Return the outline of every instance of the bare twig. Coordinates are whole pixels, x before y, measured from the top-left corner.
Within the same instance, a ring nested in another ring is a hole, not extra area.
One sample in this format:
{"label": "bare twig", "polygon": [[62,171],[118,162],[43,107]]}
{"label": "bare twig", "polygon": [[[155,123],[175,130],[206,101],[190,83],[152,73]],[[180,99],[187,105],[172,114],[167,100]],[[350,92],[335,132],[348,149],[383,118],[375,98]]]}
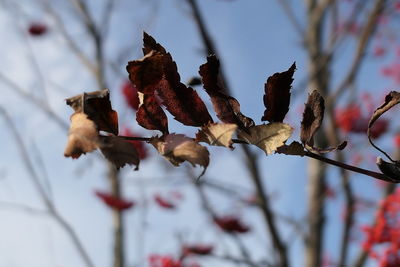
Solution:
{"label": "bare twig", "polygon": [[288,0],[277,0],[278,4],[280,4],[288,19],[299,36],[299,37],[303,38],[304,34],[304,30],[301,26],[301,24],[297,17],[296,16],[292,7]]}
{"label": "bare twig", "polygon": [[68,124],[60,117],[47,105],[41,100],[29,93],[28,93],[2,73],[0,71],[0,82],[2,82],[12,89],[22,97],[29,102],[33,103],[34,104],[41,110],[56,122],[61,128],[65,130],[68,129]]}
{"label": "bare twig", "polygon": [[96,73],[96,69],[94,65],[89,58],[85,54],[76,42],[70,35],[67,30],[65,24],[60,15],[56,12],[51,3],[50,0],[44,0],[43,4],[46,11],[51,15],[55,22],[60,34],[61,34],[67,43],[67,44],[71,50],[88,70],[92,73]]}
{"label": "bare twig", "polygon": [[375,32],[378,24],[378,20],[384,9],[387,0],[376,0],[374,6],[362,31],[359,38],[355,55],[354,56],[350,67],[348,71],[346,71],[347,75],[343,79],[337,88],[333,93],[327,100],[327,102],[334,101],[337,97],[343,93],[347,86],[351,84],[357,75],[360,70],[360,66],[365,56],[366,49],[371,40],[371,38]]}

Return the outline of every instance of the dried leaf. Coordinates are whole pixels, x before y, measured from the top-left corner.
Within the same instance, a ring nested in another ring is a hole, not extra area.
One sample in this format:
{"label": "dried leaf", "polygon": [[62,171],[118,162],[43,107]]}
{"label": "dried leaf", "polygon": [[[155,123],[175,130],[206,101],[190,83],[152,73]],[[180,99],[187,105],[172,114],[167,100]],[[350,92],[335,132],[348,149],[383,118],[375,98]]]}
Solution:
{"label": "dried leaf", "polygon": [[100,149],[105,158],[115,165],[118,169],[124,166],[125,164],[134,165],[136,166],[135,170],[138,170],[139,163],[140,161],[138,153],[136,149],[135,145],[128,141],[124,140],[119,137],[111,136],[102,136],[101,139],[102,143]]}
{"label": "dried leaf", "polygon": [[305,156],[306,154],[306,152],[304,146],[300,143],[296,141],[293,141],[292,143],[288,145],[284,145],[280,147],[278,147],[276,152],[280,154],[292,155]]}
{"label": "dried leaf", "polygon": [[168,122],[167,117],[163,110],[159,105],[154,95],[144,95],[139,93],[141,103],[138,110],[136,114],[136,119],[139,124],[143,127],[150,130],[159,130],[164,134],[168,134]]}
{"label": "dried leaf", "polygon": [[129,62],[127,66],[127,70],[131,81],[138,91],[146,95],[153,95],[156,91],[167,109],[178,121],[186,125],[193,126],[203,126],[213,121],[205,105],[196,92],[191,88],[184,85],[180,80],[180,76],[177,70],[176,64],[169,53],[166,53],[165,49],[160,45],[151,37],[145,34],[144,39],[144,50],[145,55],[142,59]]}
{"label": "dried leaf", "polygon": [[105,131],[113,134],[118,136],[118,116],[117,112],[112,109],[108,89],[103,89],[105,90],[101,90],[88,93],[84,93],[67,99],[66,100],[67,105],[71,106],[76,112],[82,112],[87,114],[88,118],[93,121],[96,125],[99,131]]}
{"label": "dried leaf", "polygon": [[182,162],[186,161],[190,162],[193,166],[198,165],[203,166],[205,171],[209,163],[209,153],[207,149],[191,139],[181,134],[169,134],[160,138],[156,137],[152,138],[149,142],[158,150],[158,152],[174,165],[179,166]]}
{"label": "dried leaf", "polygon": [[371,117],[369,122],[368,127],[370,129],[376,120],[387,111],[393,107],[394,106],[400,103],[400,93],[396,91],[392,91],[385,97],[385,101],[381,106],[376,109]]}
{"label": "dried leaf", "polygon": [[242,129],[254,126],[254,121],[250,118],[243,115],[240,111],[240,105],[238,101],[234,98],[230,96],[226,95],[226,91],[225,89],[219,73],[219,68],[220,64],[218,60],[215,55],[207,57],[207,63],[200,66],[199,73],[202,78],[204,88],[210,97],[215,111],[217,116],[222,122],[227,123],[232,123],[238,125]]}
{"label": "dried leaf", "polygon": [[266,109],[263,116],[261,120],[263,121],[276,122],[282,122],[289,109],[290,99],[290,90],[292,86],[293,78],[294,71],[296,70],[296,66],[294,62],[291,67],[287,71],[279,73],[275,73],[267,79],[267,83],[265,85],[265,94],[263,99]]}
{"label": "dried leaf", "polygon": [[314,90],[308,97],[307,103],[305,105],[305,109],[303,115],[303,119],[301,123],[301,132],[300,137],[303,144],[307,144],[313,146],[314,142],[313,138],[315,133],[320,127],[322,123],[324,115],[324,111],[325,107],[324,104],[324,100],[317,90]]}
{"label": "dried leaf", "polygon": [[383,174],[384,174],[388,177],[388,181],[396,182],[396,183],[400,182],[400,163],[398,162],[390,163],[385,161],[379,157],[378,156],[376,164]]}
{"label": "dried leaf", "polygon": [[237,125],[233,124],[209,124],[211,125],[203,126],[201,129],[196,135],[196,141],[199,142],[203,142],[216,146],[222,146],[227,147],[232,149],[232,136],[236,130],[237,129]]}
{"label": "dried leaf", "polygon": [[383,114],[394,106],[400,103],[400,93],[396,91],[392,91],[385,97],[385,101],[381,106],[376,109],[371,117],[369,122],[368,124],[368,128],[367,132],[368,138],[372,146],[374,147],[385,155],[393,162],[395,161],[384,151],[378,147],[373,143],[372,138],[371,129],[377,119],[379,119]]}
{"label": "dried leaf", "polygon": [[331,152],[338,150],[343,150],[347,145],[347,141],[343,141],[343,142],[339,144],[339,145],[335,147],[321,148],[317,148],[313,146],[308,146],[310,145],[305,144],[305,148],[309,151],[320,154],[323,154]]}
{"label": "dried leaf", "polygon": [[85,154],[94,150],[98,148],[99,140],[98,131],[95,124],[92,120],[88,119],[87,115],[81,112],[77,112],[72,115],[70,119],[71,121],[68,138],[67,144],[64,153],[65,157],[79,158],[81,154]]}
{"label": "dried leaf", "polygon": [[257,146],[263,150],[267,155],[271,154],[273,151],[277,150],[277,148],[282,146],[291,135],[294,129],[287,124],[283,123],[271,123],[269,124],[259,125],[248,128],[248,133],[242,131],[238,134],[238,138],[249,143]]}

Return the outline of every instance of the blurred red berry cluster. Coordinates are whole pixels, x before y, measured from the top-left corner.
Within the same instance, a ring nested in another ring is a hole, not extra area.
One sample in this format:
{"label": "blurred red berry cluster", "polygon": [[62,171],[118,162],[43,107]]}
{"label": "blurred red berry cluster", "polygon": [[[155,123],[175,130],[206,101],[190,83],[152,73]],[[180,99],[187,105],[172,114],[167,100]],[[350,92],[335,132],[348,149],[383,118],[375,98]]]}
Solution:
{"label": "blurred red berry cluster", "polygon": [[116,197],[111,194],[103,192],[97,191],[95,193],[97,197],[99,197],[103,202],[105,204],[109,207],[121,211],[129,209],[132,207],[133,207],[134,203],[133,201],[129,201],[121,198]]}
{"label": "blurred red berry cluster", "polygon": [[[366,239],[362,245],[364,249],[370,253],[370,256],[378,261],[380,267],[396,267],[400,266],[400,189],[397,189],[395,192],[385,198],[381,204],[376,216],[376,221],[375,225],[369,226],[363,226],[362,228],[366,235]],[[379,245],[385,245],[375,252],[373,248]]]}
{"label": "blurred red berry cluster", "polygon": [[382,74],[387,77],[391,79],[398,85],[400,84],[400,63],[395,62],[382,68]]}
{"label": "blurred red berry cluster", "polygon": [[122,93],[128,106],[134,110],[137,111],[139,106],[139,101],[138,92],[136,88],[137,87],[134,87],[130,81],[125,81],[122,85]]}
{"label": "blurred red berry cluster", "polygon": [[166,255],[159,255],[153,254],[155,255],[150,255],[149,260],[149,267],[183,267],[183,266],[180,260],[175,260],[172,256]]}
{"label": "blurred red berry cluster", "polygon": [[160,194],[156,193],[154,196],[154,200],[161,208],[168,209],[175,209],[176,207],[176,206],[171,200],[167,199],[166,198],[161,196]]}
{"label": "blurred red berry cluster", "polygon": [[[351,104],[347,106],[336,111],[336,123],[341,130],[345,133],[366,134],[368,128],[369,116],[363,114],[361,109],[359,105],[355,104]],[[382,118],[376,121],[370,131],[372,138],[378,138],[388,130],[389,123],[386,119]]]}
{"label": "blurred red berry cluster", "polygon": [[193,255],[191,254],[200,255],[208,255],[213,252],[214,247],[211,245],[196,244],[192,245],[184,245],[182,248],[182,255],[184,256]]}
{"label": "blurred red berry cluster", "polygon": [[250,231],[250,227],[244,224],[240,219],[240,218],[236,216],[231,215],[229,216],[216,217],[215,216],[214,221],[220,228],[226,232],[233,233],[245,233],[249,231]]}
{"label": "blurred red berry cluster", "polygon": [[46,24],[39,22],[34,22],[30,24],[28,28],[28,33],[33,36],[39,36],[44,35],[47,31],[48,30]]}

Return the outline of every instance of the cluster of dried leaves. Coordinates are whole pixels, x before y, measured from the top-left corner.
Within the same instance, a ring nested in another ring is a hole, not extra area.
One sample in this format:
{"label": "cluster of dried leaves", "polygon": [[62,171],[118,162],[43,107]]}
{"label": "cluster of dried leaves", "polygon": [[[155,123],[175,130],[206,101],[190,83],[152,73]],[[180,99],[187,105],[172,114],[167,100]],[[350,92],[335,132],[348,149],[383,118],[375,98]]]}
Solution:
{"label": "cluster of dried leaves", "polygon": [[[204,103],[195,90],[181,82],[177,67],[170,54],[148,34],[144,33],[143,58],[129,62],[126,68],[131,82],[138,92],[140,101],[136,117],[138,124],[149,130],[159,130],[162,135],[144,139],[155,147],[158,152],[176,167],[186,160],[194,166],[199,165],[206,169],[209,164],[209,153],[206,147],[199,144],[202,142],[212,146],[221,146],[233,149],[233,142],[256,145],[268,155],[274,152],[286,154],[303,156],[307,153],[324,153],[346,147],[346,141],[334,148],[319,148],[314,146],[314,135],[322,124],[324,113],[324,99],[317,91],[313,91],[309,96],[306,104],[301,125],[300,143],[295,141],[287,145],[286,143],[294,129],[283,121],[289,109],[292,83],[296,67],[294,63],[287,71],[271,75],[265,84],[264,104],[266,109],[260,121],[269,121],[265,124],[255,125],[254,120],[241,113],[239,102],[227,93],[220,75],[220,63],[215,55],[208,56],[206,63],[200,66],[199,72],[205,92],[209,95],[216,115],[220,122],[214,122]],[[67,103],[76,111],[72,116],[67,146],[64,154],[68,157],[77,158],[82,154],[99,148],[105,157],[119,168],[126,164],[139,165],[139,158],[135,147],[122,136],[118,136],[118,116],[111,106],[108,89],[90,93],[86,93],[67,99]],[[168,121],[164,108],[178,121],[187,126],[200,127],[195,138],[169,132]],[[387,98],[385,103],[374,114],[369,124],[369,129],[378,117],[400,101],[399,93],[393,92]],[[393,170],[400,173],[396,163],[379,162],[380,169],[387,175],[392,175]]]}

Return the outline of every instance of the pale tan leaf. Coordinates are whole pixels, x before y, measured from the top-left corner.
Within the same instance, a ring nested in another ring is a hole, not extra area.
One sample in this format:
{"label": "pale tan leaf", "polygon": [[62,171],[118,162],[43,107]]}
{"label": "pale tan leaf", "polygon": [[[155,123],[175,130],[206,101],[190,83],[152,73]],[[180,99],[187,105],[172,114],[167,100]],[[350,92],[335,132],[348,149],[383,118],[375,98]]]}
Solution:
{"label": "pale tan leaf", "polygon": [[174,165],[177,166],[181,163],[185,161],[190,162],[193,166],[198,165],[203,166],[205,169],[209,163],[209,154],[208,149],[200,145],[192,139],[185,136],[181,134],[168,134],[161,138],[156,137],[152,138],[149,142],[158,150],[158,152]]}
{"label": "pale tan leaf", "polygon": [[98,131],[95,124],[92,120],[88,119],[87,115],[81,112],[77,112],[72,115],[70,119],[71,121],[68,138],[67,144],[63,155],[67,157],[78,158],[81,154],[85,154],[86,152],[90,152],[98,148],[99,140]]}
{"label": "pale tan leaf", "polygon": [[293,131],[293,128],[287,124],[283,123],[276,122],[276,123],[265,124],[263,125],[259,125],[248,128],[248,133],[242,131],[238,134],[238,138],[249,143],[257,146],[260,148],[268,155],[275,151],[278,147],[282,146],[291,135]]}
{"label": "pale tan leaf", "polygon": [[199,142],[203,142],[216,146],[222,146],[227,147],[232,149],[232,136],[236,130],[238,126],[234,124],[213,124],[215,123],[204,126],[203,126],[200,131],[196,134],[196,141]]}
{"label": "pale tan leaf", "polygon": [[124,140],[119,137],[111,136],[105,136],[101,138],[102,143],[100,149],[104,156],[119,169],[120,168],[127,164],[136,166],[135,170],[137,170],[139,165],[140,160],[136,149],[134,144],[128,141]]}

